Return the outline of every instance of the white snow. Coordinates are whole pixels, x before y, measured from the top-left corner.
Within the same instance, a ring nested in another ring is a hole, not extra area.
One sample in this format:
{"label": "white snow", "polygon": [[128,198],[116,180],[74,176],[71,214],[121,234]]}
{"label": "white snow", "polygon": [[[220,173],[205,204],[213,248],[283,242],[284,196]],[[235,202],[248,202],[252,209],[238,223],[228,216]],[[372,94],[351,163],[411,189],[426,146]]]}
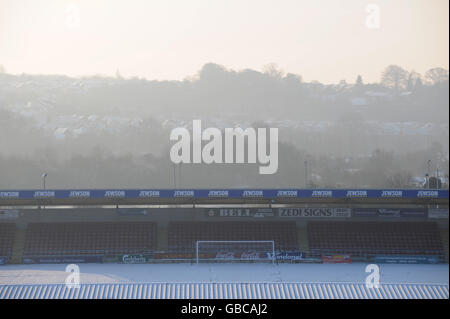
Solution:
{"label": "white snow", "polygon": [[[244,264],[109,264],[79,264],[81,283],[159,282],[365,282],[366,275],[365,269],[367,265],[362,263],[346,264],[249,264]],[[401,265],[385,264],[380,266],[380,283],[426,283],[449,284],[449,264],[429,265]],[[38,265],[8,265],[0,266],[0,284],[37,284],[64,283],[67,276],[65,269],[66,265],[60,264],[42,264]]]}

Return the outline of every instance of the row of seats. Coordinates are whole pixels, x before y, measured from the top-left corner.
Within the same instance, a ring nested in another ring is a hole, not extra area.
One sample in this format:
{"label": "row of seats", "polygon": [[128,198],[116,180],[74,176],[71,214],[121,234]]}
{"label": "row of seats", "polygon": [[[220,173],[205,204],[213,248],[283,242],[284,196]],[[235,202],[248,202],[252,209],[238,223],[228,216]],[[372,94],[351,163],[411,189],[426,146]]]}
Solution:
{"label": "row of seats", "polygon": [[36,223],[28,225],[24,250],[24,255],[54,255],[77,254],[89,255],[102,254],[137,253],[142,253],[152,251],[156,249],[156,223],[150,222],[101,222],[95,223],[71,222],[69,223]]}
{"label": "row of seats", "polygon": [[[146,222],[129,222],[125,223],[111,222],[87,223],[36,223],[28,225],[24,250],[24,255],[28,256],[45,255],[58,255],[81,254],[85,255],[131,253],[142,253],[152,251],[156,249],[157,234],[156,223]],[[171,251],[192,251],[194,243],[199,240],[223,240],[227,241],[246,240],[254,241],[267,240],[274,241],[277,249],[297,249],[297,234],[295,222],[170,222],[168,229],[168,243]]]}
{"label": "row of seats", "polygon": [[375,254],[392,254],[439,255],[443,253],[443,249],[439,230],[436,224],[431,222],[310,222],[307,227],[310,251],[320,254],[326,252],[345,253],[354,255]]}
{"label": "row of seats", "polygon": [[[359,222],[313,221],[308,223],[307,229],[310,252],[319,254],[328,252],[347,253],[354,255],[371,253],[412,254],[441,254],[444,249],[437,224],[430,222]],[[67,223],[32,223],[27,226],[24,248],[24,255],[29,256],[43,255],[104,254],[137,253],[151,252],[157,249],[157,224],[152,222],[69,222]],[[251,221],[235,222],[170,222],[168,228],[168,246],[171,251],[191,251],[198,240],[215,241],[256,241],[269,240],[275,242],[276,249],[287,250],[298,248],[297,229],[294,221]],[[0,223],[0,256],[11,256],[15,227],[14,223]]]}
{"label": "row of seats", "polygon": [[12,254],[12,250],[16,228],[14,223],[0,223],[0,257],[8,257]]}

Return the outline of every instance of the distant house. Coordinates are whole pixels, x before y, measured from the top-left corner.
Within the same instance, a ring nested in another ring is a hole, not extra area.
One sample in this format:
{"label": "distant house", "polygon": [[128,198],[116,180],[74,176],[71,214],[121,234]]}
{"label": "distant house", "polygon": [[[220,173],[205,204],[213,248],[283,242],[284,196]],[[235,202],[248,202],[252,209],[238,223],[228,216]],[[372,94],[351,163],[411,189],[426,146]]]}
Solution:
{"label": "distant house", "polygon": [[366,106],[368,103],[367,98],[363,97],[353,97],[349,99],[351,100],[350,101],[351,105],[356,106]]}
{"label": "distant house", "polygon": [[412,176],[411,183],[415,186],[413,187],[421,188],[425,185],[426,181],[426,178],[424,177],[418,176],[414,176],[413,178]]}
{"label": "distant house", "polygon": [[368,102],[373,103],[385,102],[389,102],[393,101],[394,98],[393,97],[390,93],[386,92],[378,91],[366,91],[365,94],[368,101]]}

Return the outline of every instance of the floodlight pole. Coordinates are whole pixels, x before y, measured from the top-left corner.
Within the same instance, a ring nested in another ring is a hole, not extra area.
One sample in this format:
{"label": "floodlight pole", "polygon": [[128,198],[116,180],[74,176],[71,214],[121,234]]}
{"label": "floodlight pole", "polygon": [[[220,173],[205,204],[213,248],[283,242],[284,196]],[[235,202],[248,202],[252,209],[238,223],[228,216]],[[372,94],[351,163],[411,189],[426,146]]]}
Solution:
{"label": "floodlight pole", "polygon": [[43,179],[43,190],[47,189],[46,188],[46,178],[48,174],[47,173],[43,173],[42,175]]}
{"label": "floodlight pole", "polygon": [[178,188],[176,186],[176,165],[177,164],[173,163],[173,175],[174,189]]}
{"label": "floodlight pole", "polygon": [[308,163],[306,159],[304,162],[304,167],[305,183],[305,188],[308,188]]}
{"label": "floodlight pole", "polygon": [[436,167],[436,189],[439,189],[439,180],[440,182],[439,177],[439,167]]}
{"label": "floodlight pole", "polygon": [[178,186],[181,188],[182,187],[181,182],[181,171],[182,165],[181,167],[182,162],[181,162],[177,165],[179,165],[178,176]]}
{"label": "floodlight pole", "polygon": [[[45,181],[46,183],[46,178],[48,174],[45,172],[42,174],[43,182],[43,190],[47,189],[46,188],[46,184]],[[45,210],[45,205],[43,206],[44,208]]]}

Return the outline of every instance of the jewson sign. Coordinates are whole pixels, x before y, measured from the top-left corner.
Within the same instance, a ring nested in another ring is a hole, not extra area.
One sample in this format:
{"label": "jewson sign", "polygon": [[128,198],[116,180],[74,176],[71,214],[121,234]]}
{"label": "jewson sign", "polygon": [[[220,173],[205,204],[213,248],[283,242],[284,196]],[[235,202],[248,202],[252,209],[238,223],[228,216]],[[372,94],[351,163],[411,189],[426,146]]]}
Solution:
{"label": "jewson sign", "polygon": [[410,199],[449,199],[449,190],[387,190],[365,189],[324,189],[320,190],[304,189],[120,189],[110,190],[93,189],[89,190],[0,190],[0,201],[5,200],[21,200],[72,199],[134,199],[157,198],[192,198],[196,199],[219,198],[234,198],[249,199],[253,198],[278,199],[314,198],[347,199],[372,198],[379,199],[393,198]]}

